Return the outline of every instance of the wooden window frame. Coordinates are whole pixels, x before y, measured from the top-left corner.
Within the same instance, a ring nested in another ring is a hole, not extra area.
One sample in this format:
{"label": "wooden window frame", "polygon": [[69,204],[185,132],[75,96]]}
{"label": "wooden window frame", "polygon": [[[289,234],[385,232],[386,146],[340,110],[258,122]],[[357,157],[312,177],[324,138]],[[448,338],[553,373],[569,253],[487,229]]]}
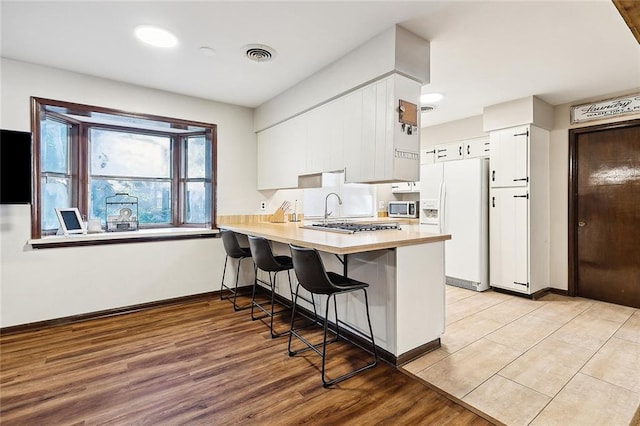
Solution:
{"label": "wooden window frame", "polygon": [[[183,140],[190,136],[203,134],[211,146],[210,171],[210,198],[211,202],[209,222],[204,225],[208,229],[216,229],[217,185],[217,125],[213,124],[139,113],[36,97],[31,97],[31,127],[33,144],[32,151],[32,170],[31,235],[32,239],[43,238],[41,208],[41,183],[40,150],[41,138],[40,129],[46,108],[60,108],[73,114],[86,115],[90,113],[100,113],[123,117],[134,118],[144,121],[170,123],[170,128],[187,130],[193,127],[201,128],[196,131],[177,133],[169,131],[145,130],[145,133],[171,137],[171,168],[172,219],[170,224],[148,225],[147,228],[202,228],[202,224],[184,224],[184,191],[187,180],[184,174],[184,149]],[[88,214],[88,176],[89,164],[87,139],[90,128],[101,128],[113,130],[133,130],[136,126],[117,125],[93,123],[87,124],[64,116],[63,121],[73,125],[70,153],[72,166],[72,203],[77,206],[82,214]]]}

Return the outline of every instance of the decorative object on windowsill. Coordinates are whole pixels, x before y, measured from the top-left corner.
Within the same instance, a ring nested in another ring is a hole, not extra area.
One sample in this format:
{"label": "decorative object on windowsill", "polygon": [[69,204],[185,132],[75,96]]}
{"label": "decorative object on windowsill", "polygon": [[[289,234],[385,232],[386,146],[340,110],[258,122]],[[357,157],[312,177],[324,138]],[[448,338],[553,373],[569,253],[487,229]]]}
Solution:
{"label": "decorative object on windowsill", "polygon": [[138,230],[138,198],[130,195],[127,193],[117,193],[113,196],[106,198],[106,223],[108,232],[130,231],[134,231]]}
{"label": "decorative object on windowsill", "polygon": [[270,218],[270,222],[275,223],[282,223],[286,222],[286,211],[290,206],[290,202],[286,201],[285,200],[277,210],[272,214]]}
{"label": "decorative object on windowsill", "polygon": [[78,208],[56,208],[55,211],[60,224],[57,235],[84,234],[87,232],[84,222],[79,212]]}

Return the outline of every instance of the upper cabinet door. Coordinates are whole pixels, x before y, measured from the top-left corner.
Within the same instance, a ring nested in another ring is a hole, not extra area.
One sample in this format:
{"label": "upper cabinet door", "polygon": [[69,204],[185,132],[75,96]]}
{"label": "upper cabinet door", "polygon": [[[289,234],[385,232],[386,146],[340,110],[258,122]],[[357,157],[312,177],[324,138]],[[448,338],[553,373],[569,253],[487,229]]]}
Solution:
{"label": "upper cabinet door", "polygon": [[490,183],[492,187],[514,187],[527,186],[529,181],[528,171],[529,149],[529,126],[522,126],[491,132],[490,135],[490,148],[491,152],[490,159],[491,168]]}
{"label": "upper cabinet door", "polygon": [[436,149],[432,145],[432,147],[425,149],[421,149],[420,159],[420,163],[421,165],[426,164],[434,164],[435,162],[435,155]]}
{"label": "upper cabinet door", "polygon": [[469,139],[464,141],[463,153],[465,158],[475,158],[488,157],[490,150],[490,142],[489,137],[484,137],[480,138]]}
{"label": "upper cabinet door", "polygon": [[304,174],[303,167],[305,163],[306,135],[306,124],[304,116],[300,116],[286,122],[257,133],[257,186],[258,190],[289,188],[295,188],[298,184],[298,175]]}
{"label": "upper cabinet door", "polygon": [[361,162],[362,158],[363,142],[363,90],[357,90],[344,97],[343,143],[343,149],[345,172],[345,182],[359,182],[362,178],[362,166]]}
{"label": "upper cabinet door", "polygon": [[343,155],[343,141],[344,99],[340,98],[318,107],[304,114],[307,120],[308,130],[306,153],[306,173],[315,173],[336,171],[344,168]]}
{"label": "upper cabinet door", "polygon": [[464,144],[461,142],[455,142],[451,143],[437,145],[435,147],[435,156],[436,162],[450,161],[455,160],[459,160],[464,158]]}

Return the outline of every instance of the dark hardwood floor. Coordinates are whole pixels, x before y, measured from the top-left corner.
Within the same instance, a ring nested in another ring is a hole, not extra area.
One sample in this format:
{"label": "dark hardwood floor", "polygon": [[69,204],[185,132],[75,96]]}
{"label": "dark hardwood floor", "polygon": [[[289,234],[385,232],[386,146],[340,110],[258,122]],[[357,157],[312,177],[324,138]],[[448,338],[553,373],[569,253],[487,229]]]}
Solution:
{"label": "dark hardwood floor", "polygon": [[[234,312],[230,303],[213,296],[207,299],[36,331],[0,335],[0,424],[5,425],[76,425],[80,424],[153,425],[203,424],[212,425],[247,424],[303,424],[476,425],[491,424],[382,361],[374,368],[327,389],[322,387],[319,373],[320,357],[311,352],[293,357],[287,356],[287,337],[270,338],[268,327],[261,321],[251,321],[248,311]],[[327,368],[330,375],[337,375],[347,367],[363,360],[358,349],[347,343],[337,342],[332,345]]]}

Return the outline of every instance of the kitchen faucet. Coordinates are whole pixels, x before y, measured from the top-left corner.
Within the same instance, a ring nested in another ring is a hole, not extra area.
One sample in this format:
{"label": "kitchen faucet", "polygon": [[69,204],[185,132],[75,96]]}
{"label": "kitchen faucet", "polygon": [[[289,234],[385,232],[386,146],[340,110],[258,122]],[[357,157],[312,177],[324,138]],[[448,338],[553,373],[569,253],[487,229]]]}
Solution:
{"label": "kitchen faucet", "polygon": [[332,212],[328,212],[328,209],[327,204],[329,196],[334,195],[337,197],[340,206],[341,204],[342,206],[342,201],[340,197],[337,193],[333,192],[331,192],[325,197],[324,216],[324,221],[326,224],[328,217]]}

